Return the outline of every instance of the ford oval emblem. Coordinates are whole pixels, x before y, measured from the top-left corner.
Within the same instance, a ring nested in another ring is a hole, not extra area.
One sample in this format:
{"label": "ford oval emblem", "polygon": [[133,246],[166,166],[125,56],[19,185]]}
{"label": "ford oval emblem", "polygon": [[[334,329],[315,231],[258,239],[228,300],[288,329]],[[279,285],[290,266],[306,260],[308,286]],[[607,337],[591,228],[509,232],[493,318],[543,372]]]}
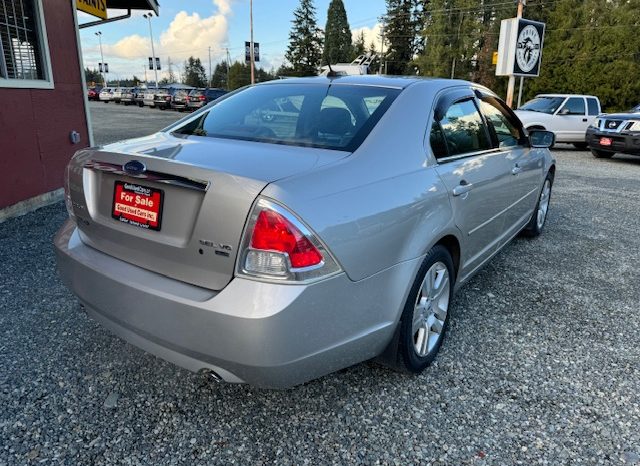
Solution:
{"label": "ford oval emblem", "polygon": [[123,170],[128,174],[133,175],[139,175],[145,172],[146,171],[146,167],[143,163],[136,160],[133,160],[128,162],[123,166]]}

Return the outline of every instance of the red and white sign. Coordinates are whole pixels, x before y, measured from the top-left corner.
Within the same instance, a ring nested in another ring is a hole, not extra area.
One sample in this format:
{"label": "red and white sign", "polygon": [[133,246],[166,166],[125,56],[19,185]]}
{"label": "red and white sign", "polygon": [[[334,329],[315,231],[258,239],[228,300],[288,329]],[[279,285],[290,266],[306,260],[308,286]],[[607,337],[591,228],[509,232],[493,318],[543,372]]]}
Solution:
{"label": "red and white sign", "polygon": [[143,228],[159,231],[161,226],[161,221],[163,197],[163,191],[161,190],[125,182],[119,181],[115,181],[114,196],[112,211],[112,217],[122,222]]}

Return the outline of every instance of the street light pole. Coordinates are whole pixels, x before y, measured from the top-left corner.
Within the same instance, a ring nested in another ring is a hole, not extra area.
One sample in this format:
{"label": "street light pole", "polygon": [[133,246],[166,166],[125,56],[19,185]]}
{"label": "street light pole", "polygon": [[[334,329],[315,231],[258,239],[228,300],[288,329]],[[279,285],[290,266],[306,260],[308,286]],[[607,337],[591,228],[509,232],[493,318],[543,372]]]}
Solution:
{"label": "street light pole", "polygon": [[212,78],[211,59],[211,48],[209,45],[208,49],[209,57],[209,78],[208,87],[211,87],[212,83]]}
{"label": "street light pole", "polygon": [[254,48],[253,25],[253,10],[252,6],[253,4],[253,0],[250,0],[250,60],[251,80],[251,84],[255,84],[255,63]]}
{"label": "street light pole", "polygon": [[101,76],[103,81],[103,87],[106,87],[106,83],[105,76],[103,72],[105,68],[104,58],[103,53],[101,38],[102,33],[99,31],[94,34],[99,38],[100,49],[102,64],[102,68],[100,71]]}
{"label": "street light pole", "polygon": [[150,36],[152,53],[152,65],[154,70],[155,76],[155,86],[158,87],[158,79],[156,59],[153,38],[151,20],[152,14],[150,13],[148,14],[144,14],[143,17],[147,19],[148,19],[149,25]]}

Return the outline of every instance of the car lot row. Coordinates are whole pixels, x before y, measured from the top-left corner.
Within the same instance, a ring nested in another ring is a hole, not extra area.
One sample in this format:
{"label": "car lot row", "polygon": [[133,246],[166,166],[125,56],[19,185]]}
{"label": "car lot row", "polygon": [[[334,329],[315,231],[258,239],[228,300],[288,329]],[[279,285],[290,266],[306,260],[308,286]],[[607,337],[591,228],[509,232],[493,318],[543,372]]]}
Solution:
{"label": "car lot row", "polygon": [[143,107],[157,108],[163,110],[171,109],[181,111],[191,111],[200,108],[227,93],[225,89],[215,88],[196,88],[184,85],[176,84],[158,88],[138,87],[119,87],[89,88],[88,93],[88,99],[108,103],[122,104],[126,106],[131,105],[136,105]]}

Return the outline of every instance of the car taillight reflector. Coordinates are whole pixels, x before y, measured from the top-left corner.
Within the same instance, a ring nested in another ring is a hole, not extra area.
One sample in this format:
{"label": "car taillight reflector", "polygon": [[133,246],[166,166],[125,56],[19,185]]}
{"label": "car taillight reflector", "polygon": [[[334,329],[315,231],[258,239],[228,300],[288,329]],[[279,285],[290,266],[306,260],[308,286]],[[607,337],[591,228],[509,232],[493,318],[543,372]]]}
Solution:
{"label": "car taillight reflector", "polygon": [[259,214],[253,232],[251,240],[251,248],[259,250],[275,251],[288,254],[291,264],[295,268],[301,268],[308,267],[320,264],[323,259],[322,255],[314,245],[292,224],[283,216],[277,212],[266,210],[262,210]]}
{"label": "car taillight reflector", "polygon": [[201,95],[200,97],[199,95],[199,100],[201,101],[205,101],[206,99],[207,98],[203,95]]}

